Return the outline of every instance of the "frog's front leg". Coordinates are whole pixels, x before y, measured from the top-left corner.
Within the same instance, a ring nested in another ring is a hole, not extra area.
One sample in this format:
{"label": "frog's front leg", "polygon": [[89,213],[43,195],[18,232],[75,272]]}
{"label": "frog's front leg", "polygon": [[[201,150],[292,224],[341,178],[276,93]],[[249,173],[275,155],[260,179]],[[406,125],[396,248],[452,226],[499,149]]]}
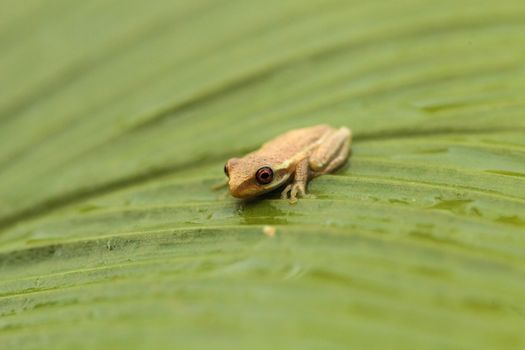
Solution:
{"label": "frog's front leg", "polygon": [[292,183],[286,186],[281,195],[281,199],[287,199],[289,194],[290,203],[297,203],[297,195],[303,198],[306,194],[306,186],[308,181],[309,173],[309,162],[307,158],[305,158],[297,163],[294,175],[294,178]]}
{"label": "frog's front leg", "polygon": [[351,130],[345,127],[342,127],[326,137],[322,144],[310,155],[309,165],[313,172],[312,174],[314,177],[331,172],[335,170],[346,162],[350,151],[351,137]]}

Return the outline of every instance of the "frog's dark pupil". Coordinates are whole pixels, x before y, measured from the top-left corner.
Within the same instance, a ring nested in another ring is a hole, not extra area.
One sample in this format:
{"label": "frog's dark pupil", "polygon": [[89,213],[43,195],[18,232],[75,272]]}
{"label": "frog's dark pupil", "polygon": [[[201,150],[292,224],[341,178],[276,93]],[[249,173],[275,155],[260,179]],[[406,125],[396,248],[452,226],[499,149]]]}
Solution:
{"label": "frog's dark pupil", "polygon": [[229,173],[227,163],[224,167],[224,172],[227,177],[229,177]]}
{"label": "frog's dark pupil", "polygon": [[256,175],[256,179],[259,184],[263,185],[271,183],[273,180],[273,170],[269,167],[262,167],[257,171]]}

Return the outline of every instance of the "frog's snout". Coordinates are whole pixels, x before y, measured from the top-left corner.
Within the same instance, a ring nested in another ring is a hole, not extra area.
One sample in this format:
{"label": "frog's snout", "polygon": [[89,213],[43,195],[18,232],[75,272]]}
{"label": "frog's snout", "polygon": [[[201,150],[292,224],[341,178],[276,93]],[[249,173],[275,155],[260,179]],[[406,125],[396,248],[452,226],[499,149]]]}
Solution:
{"label": "frog's snout", "polygon": [[254,188],[246,184],[243,184],[237,185],[231,181],[228,184],[229,190],[232,196],[241,199],[245,199],[252,198],[256,196],[257,196],[257,191],[254,191]]}

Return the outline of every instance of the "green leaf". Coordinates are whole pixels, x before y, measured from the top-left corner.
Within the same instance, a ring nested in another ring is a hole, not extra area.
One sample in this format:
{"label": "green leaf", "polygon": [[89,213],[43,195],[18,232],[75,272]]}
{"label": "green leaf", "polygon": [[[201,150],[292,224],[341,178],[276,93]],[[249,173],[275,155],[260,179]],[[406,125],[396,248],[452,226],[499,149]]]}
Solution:
{"label": "green leaf", "polygon": [[[137,349],[142,348],[269,349],[525,349],[525,65],[525,7],[522,1],[262,1],[124,1],[4,0],[0,14],[0,349]],[[292,205],[273,194],[254,202],[241,202],[210,188],[223,179],[222,166],[227,159],[251,151],[268,139],[290,129],[322,123],[351,127],[355,135],[351,160],[340,172],[312,180],[308,190],[315,196]],[[276,236],[265,234],[265,225],[276,228]]]}

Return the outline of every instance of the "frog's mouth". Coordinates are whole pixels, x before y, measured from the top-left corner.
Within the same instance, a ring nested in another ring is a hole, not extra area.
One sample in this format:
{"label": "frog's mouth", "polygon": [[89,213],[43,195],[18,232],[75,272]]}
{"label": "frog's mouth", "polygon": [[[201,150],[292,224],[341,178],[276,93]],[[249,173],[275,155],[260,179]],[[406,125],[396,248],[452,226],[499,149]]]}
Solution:
{"label": "frog's mouth", "polygon": [[282,186],[287,183],[291,176],[286,169],[281,169],[276,171],[276,175],[275,179],[270,184],[264,185],[255,184],[255,181],[253,180],[248,181],[240,186],[234,191],[230,190],[233,196],[240,199],[247,199],[257,197],[264,194],[272,191]]}

